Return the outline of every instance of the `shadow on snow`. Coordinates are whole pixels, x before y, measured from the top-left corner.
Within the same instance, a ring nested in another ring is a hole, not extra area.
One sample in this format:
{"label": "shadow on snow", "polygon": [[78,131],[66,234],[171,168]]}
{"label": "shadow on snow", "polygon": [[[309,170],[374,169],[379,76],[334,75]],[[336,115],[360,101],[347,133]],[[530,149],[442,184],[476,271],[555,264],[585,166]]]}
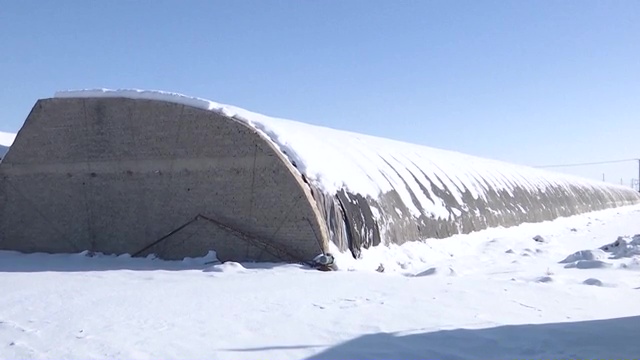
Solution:
{"label": "shadow on snow", "polygon": [[513,325],[482,329],[458,329],[406,335],[383,333],[365,335],[335,346],[309,358],[307,360],[334,359],[478,359],[566,358],[583,359],[588,358],[631,359],[640,357],[640,316],[602,320],[532,325]]}
{"label": "shadow on snow", "polygon": [[[195,258],[173,261],[150,258],[133,258],[126,256],[115,256],[103,255],[89,256],[85,253],[73,254],[53,254],[37,253],[27,254],[11,251],[0,251],[0,272],[76,272],[99,271],[127,270],[136,271],[149,271],[162,270],[166,271],[205,270],[210,267],[221,263],[215,259],[209,258]],[[280,263],[242,263],[242,267],[248,270],[263,269],[269,269],[288,266],[296,266],[306,270],[305,266]]]}

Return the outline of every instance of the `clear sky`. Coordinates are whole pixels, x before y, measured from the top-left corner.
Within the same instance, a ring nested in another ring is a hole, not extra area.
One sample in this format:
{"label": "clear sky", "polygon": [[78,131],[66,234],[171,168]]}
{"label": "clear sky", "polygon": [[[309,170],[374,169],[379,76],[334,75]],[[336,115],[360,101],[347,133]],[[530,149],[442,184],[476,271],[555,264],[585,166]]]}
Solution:
{"label": "clear sky", "polygon": [[[224,0],[129,0],[96,1],[80,0],[0,0],[0,131],[17,132],[37,98],[51,97],[56,90],[103,87],[157,89],[202,97],[271,115],[528,165],[575,163],[640,157],[640,0],[519,1],[341,0]],[[628,163],[555,169],[597,179],[627,183],[638,174],[638,163]]]}

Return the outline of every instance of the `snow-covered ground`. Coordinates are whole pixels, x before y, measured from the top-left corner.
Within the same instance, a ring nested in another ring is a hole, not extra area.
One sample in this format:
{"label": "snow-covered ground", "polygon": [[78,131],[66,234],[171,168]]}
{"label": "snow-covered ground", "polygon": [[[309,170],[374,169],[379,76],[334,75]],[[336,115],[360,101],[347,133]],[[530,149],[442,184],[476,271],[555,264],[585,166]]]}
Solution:
{"label": "snow-covered ground", "polygon": [[544,358],[638,358],[640,347],[640,236],[640,205],[504,229],[495,229],[439,240],[364,251],[364,259],[356,262],[339,255],[340,272],[321,272],[290,264],[205,264],[214,257],[173,262],[87,254],[59,255],[0,253],[0,359],[107,359],[196,358],[219,359],[406,359],[410,358],[471,359]]}

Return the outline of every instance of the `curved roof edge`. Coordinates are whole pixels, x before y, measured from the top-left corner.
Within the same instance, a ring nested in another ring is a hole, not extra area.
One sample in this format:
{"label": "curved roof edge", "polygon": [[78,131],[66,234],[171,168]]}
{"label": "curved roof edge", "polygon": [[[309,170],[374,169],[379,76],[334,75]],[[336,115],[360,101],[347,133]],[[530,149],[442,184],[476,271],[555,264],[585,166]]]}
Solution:
{"label": "curved roof edge", "polygon": [[[75,252],[87,250],[119,254],[145,255],[152,252],[165,259],[199,256],[213,249],[227,261],[306,261],[328,250],[330,239],[310,188],[284,154],[263,134],[245,122],[197,107],[156,100],[137,100],[125,98],[59,97],[37,100],[24,123],[7,159],[0,167],[0,249],[27,252]],[[186,232],[180,231],[196,221],[206,224]],[[37,203],[36,216],[24,216],[33,213]],[[182,116],[192,121],[179,122]]]}

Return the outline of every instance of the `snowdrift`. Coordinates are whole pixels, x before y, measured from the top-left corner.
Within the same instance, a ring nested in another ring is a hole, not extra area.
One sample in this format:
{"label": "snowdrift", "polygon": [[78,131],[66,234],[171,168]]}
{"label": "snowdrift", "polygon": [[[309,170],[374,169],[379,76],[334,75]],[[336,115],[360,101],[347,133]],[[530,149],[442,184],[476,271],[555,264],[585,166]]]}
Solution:
{"label": "snowdrift", "polygon": [[[377,245],[436,238],[501,226],[540,221],[640,202],[640,194],[629,188],[433,148],[271,117],[207,100],[159,91],[99,89],[61,92],[37,103],[1,167],[4,179],[1,248],[34,251],[74,251],[88,249],[106,252],[154,253],[170,258],[198,255],[214,248],[224,260],[287,260],[308,259],[335,248],[358,256],[362,249]],[[189,220],[199,215],[211,220],[190,231]],[[33,198],[38,197],[39,215],[34,216]],[[58,196],[45,189],[65,189]],[[62,216],[55,206],[64,208],[70,213]],[[160,243],[153,242],[179,229]]]}

